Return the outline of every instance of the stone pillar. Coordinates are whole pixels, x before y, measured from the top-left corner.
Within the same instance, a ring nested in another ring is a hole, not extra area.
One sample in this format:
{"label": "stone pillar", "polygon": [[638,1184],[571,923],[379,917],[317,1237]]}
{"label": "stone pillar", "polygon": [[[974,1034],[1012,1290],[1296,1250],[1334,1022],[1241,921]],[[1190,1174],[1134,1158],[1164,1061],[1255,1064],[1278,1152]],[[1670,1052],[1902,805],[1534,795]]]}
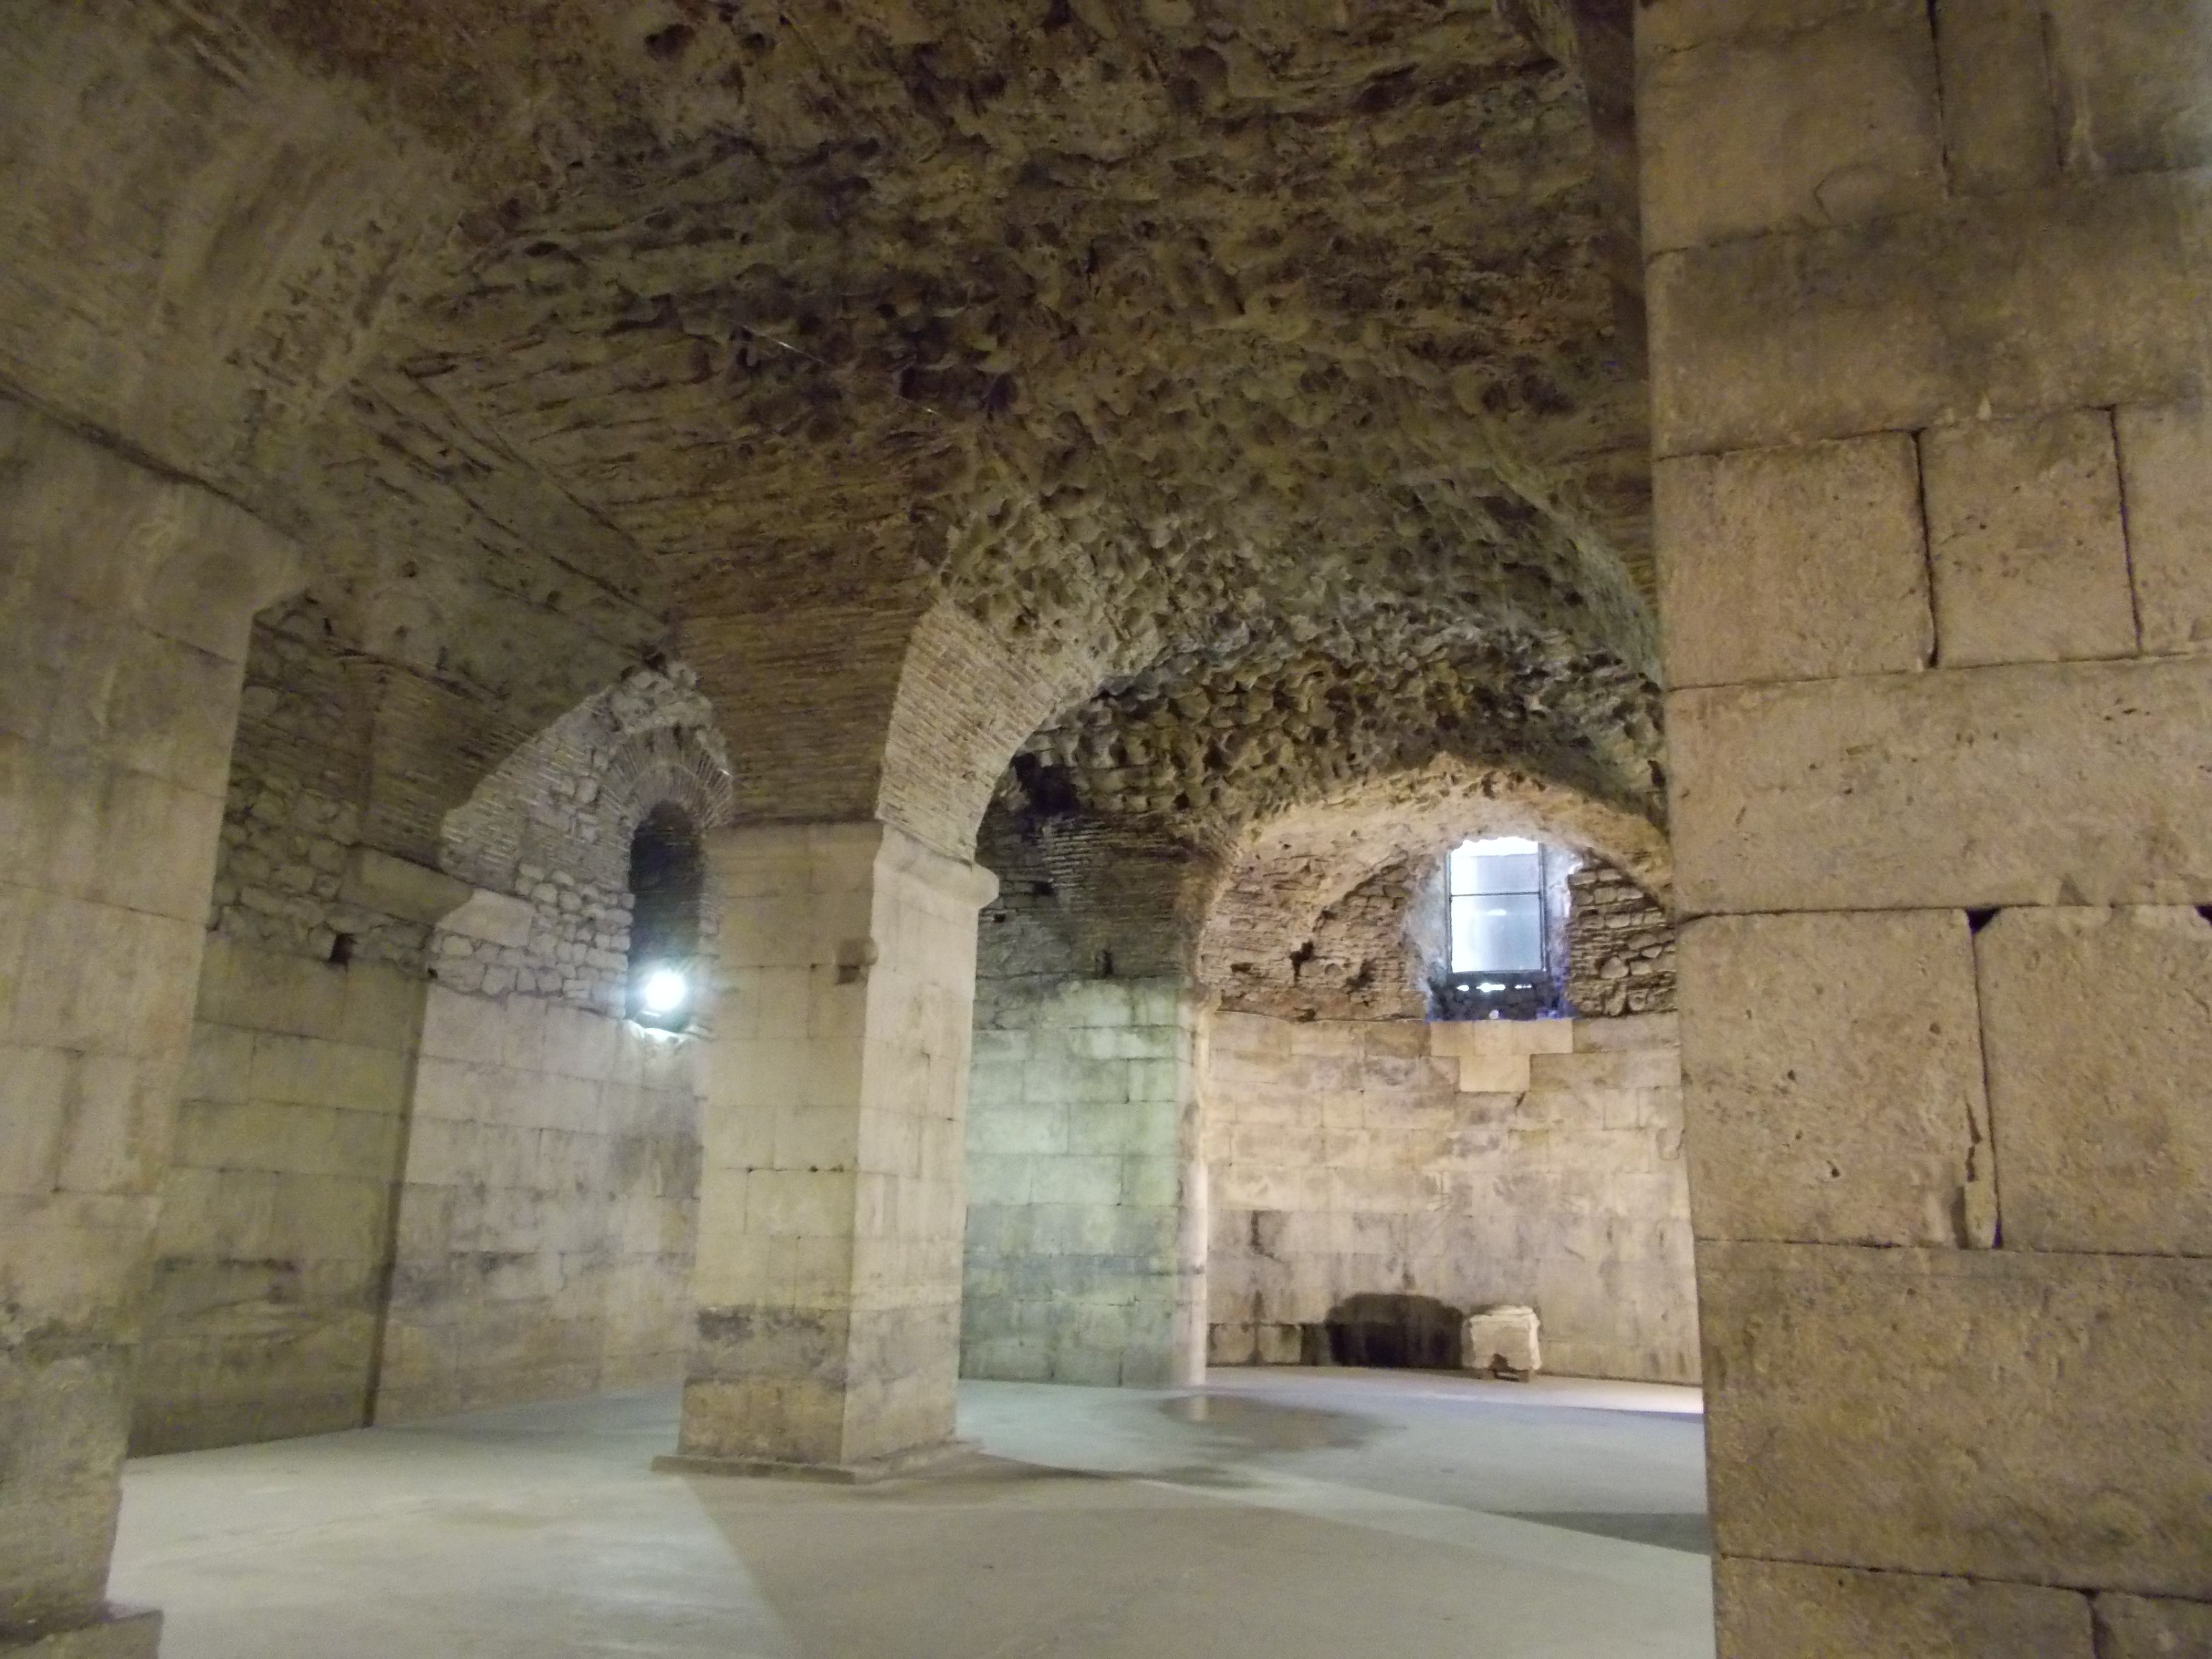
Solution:
{"label": "stone pillar", "polygon": [[2084,1659],[2183,1650],[2212,1589],[2212,1119],[2201,1094],[2212,1050],[2212,432],[2203,406],[2212,241],[2212,14],[2157,0],[1645,0],[1638,19],[1662,616],[1678,890],[1687,1129],[1704,1332],[1721,1654],[1729,1659],[1871,1651]]}
{"label": "stone pillar", "polygon": [[873,822],[744,828],[718,836],[708,853],[722,910],[720,1000],[707,1060],[695,1335],[676,1468],[740,1472],[798,1468],[870,1479],[945,1448],[954,1429],[963,1212],[963,1146],[978,912],[997,887],[989,872],[933,851],[896,830]]}
{"label": "stone pillar", "polygon": [[14,404],[0,404],[0,1653],[151,1655],[158,1639],[158,1614],[118,1615],[104,1606],[149,1244],[191,1022],[252,613],[295,581],[290,545],[241,510],[200,487],[155,473]]}
{"label": "stone pillar", "polygon": [[962,1343],[963,1376],[1152,1388],[1201,1381],[1205,1351],[1205,1174],[1198,1130],[1205,1008],[1185,977],[1164,975],[1140,979],[1074,978],[994,983],[978,1013],[967,1158],[969,1203]]}

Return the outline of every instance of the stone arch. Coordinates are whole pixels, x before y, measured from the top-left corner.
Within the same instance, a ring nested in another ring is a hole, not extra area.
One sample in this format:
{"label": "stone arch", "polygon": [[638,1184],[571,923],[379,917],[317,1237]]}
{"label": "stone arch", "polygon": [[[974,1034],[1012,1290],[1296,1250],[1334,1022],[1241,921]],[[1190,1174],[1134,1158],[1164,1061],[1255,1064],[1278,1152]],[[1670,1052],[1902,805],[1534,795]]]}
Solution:
{"label": "stone arch", "polygon": [[1474,836],[1518,834],[1553,841],[1619,869],[1662,905],[1671,897],[1672,875],[1663,832],[1641,814],[1522,772],[1441,758],[1415,770],[1384,775],[1279,812],[1247,827],[1230,851],[1205,901],[1194,951],[1196,976],[1207,989],[1219,993],[1238,982],[1238,965],[1286,959],[1309,939],[1323,913],[1380,875]]}
{"label": "stone arch", "polygon": [[[731,821],[732,774],[713,712],[688,666],[642,669],[584,702],[516,749],[442,823],[440,862],[449,875],[529,904],[527,966],[508,963],[484,940],[459,959],[441,961],[440,977],[466,990],[480,978],[478,958],[536,975],[533,988],[617,1013],[628,1007],[632,842],[639,824],[658,809],[674,808],[701,837]],[[715,932],[712,900],[703,900],[694,951],[704,954]]]}
{"label": "stone arch", "polygon": [[11,16],[5,138],[10,188],[0,196],[0,229],[10,251],[10,301],[0,319],[0,362],[28,398],[179,471],[234,489],[257,477],[357,371],[399,299],[400,275],[442,242],[459,206],[450,164],[421,139],[374,122],[349,90],[307,69],[250,25],[216,9],[100,4],[23,8]]}
{"label": "stone arch", "polygon": [[521,745],[443,820],[441,863],[448,872],[495,890],[515,891],[522,865],[544,865],[556,840],[566,848],[580,874],[618,885],[626,880],[629,837],[644,815],[666,802],[678,803],[705,829],[725,823],[731,817],[733,786],[726,748],[692,671],[680,664],[663,670],[642,669],[582,703]]}
{"label": "stone arch", "polygon": [[699,622],[686,629],[685,649],[740,749],[730,811],[738,823],[881,821],[942,853],[969,859],[993,791],[1013,754],[1050,715],[1086,694],[1096,682],[1096,667],[1080,650],[1059,655],[1023,650],[949,599],[915,610],[836,606]]}

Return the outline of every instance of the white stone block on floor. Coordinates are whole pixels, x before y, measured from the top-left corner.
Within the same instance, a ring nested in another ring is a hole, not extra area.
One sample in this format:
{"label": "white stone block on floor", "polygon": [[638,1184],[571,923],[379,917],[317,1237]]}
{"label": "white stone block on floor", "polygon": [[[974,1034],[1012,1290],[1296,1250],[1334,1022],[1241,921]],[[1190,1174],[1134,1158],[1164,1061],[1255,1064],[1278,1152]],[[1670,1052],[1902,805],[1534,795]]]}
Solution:
{"label": "white stone block on floor", "polygon": [[1509,1371],[1525,1376],[1541,1369],[1538,1315],[1532,1307],[1504,1304],[1478,1311],[1467,1318],[1462,1329],[1462,1369],[1480,1372]]}

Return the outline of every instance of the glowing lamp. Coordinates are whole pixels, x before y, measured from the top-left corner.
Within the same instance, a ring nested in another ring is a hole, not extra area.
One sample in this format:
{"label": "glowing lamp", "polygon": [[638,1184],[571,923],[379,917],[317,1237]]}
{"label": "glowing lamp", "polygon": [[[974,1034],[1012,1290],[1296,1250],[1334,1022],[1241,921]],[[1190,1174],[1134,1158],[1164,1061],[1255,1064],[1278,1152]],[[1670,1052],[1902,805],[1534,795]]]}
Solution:
{"label": "glowing lamp", "polygon": [[663,967],[647,974],[641,988],[641,1004],[647,1013],[659,1018],[666,1018],[680,1011],[688,1000],[689,987],[685,975],[675,969]]}

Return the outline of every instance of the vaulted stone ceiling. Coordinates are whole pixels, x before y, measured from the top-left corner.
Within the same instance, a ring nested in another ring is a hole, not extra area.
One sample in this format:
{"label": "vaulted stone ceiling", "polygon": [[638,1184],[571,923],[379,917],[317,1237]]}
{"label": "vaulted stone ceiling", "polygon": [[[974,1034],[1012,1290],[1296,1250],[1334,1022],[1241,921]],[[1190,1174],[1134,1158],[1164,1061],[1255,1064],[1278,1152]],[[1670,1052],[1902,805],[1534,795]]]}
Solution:
{"label": "vaulted stone ceiling", "polygon": [[[53,88],[18,125],[56,189],[24,203],[26,317],[72,303],[106,337],[156,320],[168,331],[80,400],[82,352],[49,330],[7,336],[8,369],[33,396],[70,403],[300,531],[320,563],[311,597],[361,648],[477,688],[526,721],[574,705],[650,648],[665,617],[738,617],[808,604],[912,607],[950,598],[1068,701],[1029,746],[1087,809],[1212,842],[1261,813],[1439,753],[1530,772],[1656,814],[1642,372],[1622,303],[1620,143],[1597,142],[1564,0],[847,0],[782,9],[752,0],[367,0],[343,6],[238,0],[236,15],[102,0],[94,9],[155,29],[146,58],[93,62],[65,24],[23,42],[22,83]],[[145,241],[211,237],[191,290],[152,264],[122,268],[112,294],[70,295],[71,239],[117,234],[82,209],[120,180],[153,202],[173,155],[189,192],[238,187],[229,219],[148,218]],[[184,90],[100,127],[101,90],[155,62]],[[71,171],[65,146],[94,133],[115,153]]]}
{"label": "vaulted stone ceiling", "polygon": [[268,18],[296,50],[377,88],[395,113],[472,159],[473,207],[364,382],[447,432],[509,453],[660,562],[674,605],[690,617],[947,593],[1070,685],[1102,688],[1032,743],[1100,811],[1224,823],[1429,752],[1514,762],[1620,800],[1655,799],[1641,377],[1607,270],[1607,208],[1571,29],[1555,10],[1496,0],[1209,5],[1186,0],[866,0],[793,9],[758,3],[507,6],[274,7]]}

